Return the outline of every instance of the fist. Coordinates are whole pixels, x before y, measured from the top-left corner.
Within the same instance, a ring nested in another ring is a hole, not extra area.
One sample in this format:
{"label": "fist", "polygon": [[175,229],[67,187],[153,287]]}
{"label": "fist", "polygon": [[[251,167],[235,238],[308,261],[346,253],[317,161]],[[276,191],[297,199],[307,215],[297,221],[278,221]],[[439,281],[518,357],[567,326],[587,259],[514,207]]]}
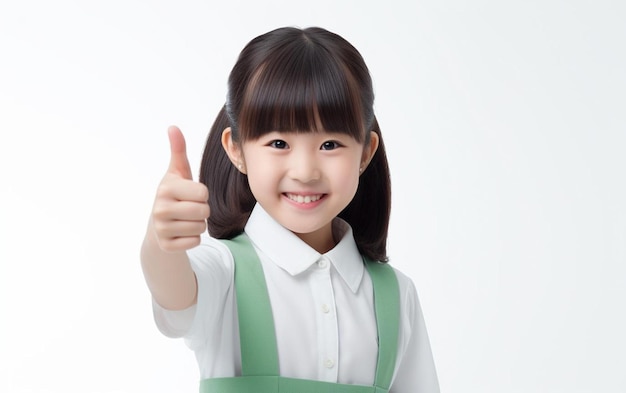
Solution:
{"label": "fist", "polygon": [[152,212],[151,221],[159,246],[163,251],[170,252],[184,251],[200,244],[200,236],[206,229],[206,221],[210,213],[208,202],[209,193],[207,188],[204,184],[193,181],[190,167],[186,152],[186,146],[183,134],[177,127],[171,126],[168,131],[171,155],[169,167],[158,188]]}

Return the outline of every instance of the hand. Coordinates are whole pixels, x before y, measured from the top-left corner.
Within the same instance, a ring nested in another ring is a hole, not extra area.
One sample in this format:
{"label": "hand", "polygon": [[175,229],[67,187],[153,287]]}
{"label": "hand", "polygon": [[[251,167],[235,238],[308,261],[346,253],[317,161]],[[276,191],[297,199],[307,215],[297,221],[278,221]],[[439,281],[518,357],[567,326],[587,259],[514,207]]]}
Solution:
{"label": "hand", "polygon": [[168,130],[171,154],[169,167],[158,188],[152,212],[151,223],[160,248],[164,251],[169,252],[185,251],[196,246],[200,243],[200,234],[206,230],[206,221],[210,213],[208,202],[209,193],[207,188],[204,184],[193,181],[190,167],[186,152],[186,146],[183,134],[177,127],[171,126]]}

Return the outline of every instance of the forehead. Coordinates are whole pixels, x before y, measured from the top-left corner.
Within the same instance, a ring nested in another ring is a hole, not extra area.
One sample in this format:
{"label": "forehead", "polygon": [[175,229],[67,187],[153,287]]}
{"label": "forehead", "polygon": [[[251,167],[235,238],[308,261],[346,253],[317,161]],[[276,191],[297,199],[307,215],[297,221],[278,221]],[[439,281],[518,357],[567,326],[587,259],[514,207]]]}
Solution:
{"label": "forehead", "polygon": [[313,62],[299,67],[279,67],[275,69],[268,66],[261,69],[248,86],[240,115],[240,126],[243,138],[254,138],[271,131],[316,132],[324,131],[349,134],[359,141],[364,131],[363,124],[363,116],[358,89],[354,84],[354,79],[348,75],[340,67]]}

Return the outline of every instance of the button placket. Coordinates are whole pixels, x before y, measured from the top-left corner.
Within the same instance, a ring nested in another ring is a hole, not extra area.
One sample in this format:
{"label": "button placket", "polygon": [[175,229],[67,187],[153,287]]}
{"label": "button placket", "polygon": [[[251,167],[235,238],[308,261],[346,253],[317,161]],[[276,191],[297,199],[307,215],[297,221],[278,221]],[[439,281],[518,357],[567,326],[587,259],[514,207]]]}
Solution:
{"label": "button placket", "polygon": [[338,356],[338,329],[337,320],[335,315],[334,296],[331,277],[331,265],[329,260],[322,256],[316,263],[316,268],[313,275],[314,279],[311,282],[311,287],[316,309],[315,313],[317,324],[317,329],[319,361],[319,379],[328,382],[336,382],[338,377],[338,367],[336,367]]}

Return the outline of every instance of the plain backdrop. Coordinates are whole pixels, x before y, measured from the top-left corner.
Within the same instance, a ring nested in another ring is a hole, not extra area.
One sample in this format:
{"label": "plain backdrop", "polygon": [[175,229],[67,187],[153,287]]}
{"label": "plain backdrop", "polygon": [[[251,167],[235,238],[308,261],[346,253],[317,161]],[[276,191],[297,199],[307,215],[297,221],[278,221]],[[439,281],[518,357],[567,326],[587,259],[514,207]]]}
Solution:
{"label": "plain backdrop", "polygon": [[467,1],[458,0],[376,1],[4,1],[0,6],[0,387],[2,393],[62,393],[197,392],[198,372],[193,354],[181,341],[162,337],[152,321],[150,298],[141,273],[138,254],[156,187],[169,162],[166,127],[177,123],[186,135],[191,164],[196,174],[206,134],[224,100],[227,76],[243,46],[253,37],[280,26],[321,26],[340,34],[361,50],[375,82],[376,110],[388,150],[394,191],[389,250],[392,263],[412,277],[418,288],[443,392],[604,392],[626,392],[626,23],[626,3],[617,0]]}

